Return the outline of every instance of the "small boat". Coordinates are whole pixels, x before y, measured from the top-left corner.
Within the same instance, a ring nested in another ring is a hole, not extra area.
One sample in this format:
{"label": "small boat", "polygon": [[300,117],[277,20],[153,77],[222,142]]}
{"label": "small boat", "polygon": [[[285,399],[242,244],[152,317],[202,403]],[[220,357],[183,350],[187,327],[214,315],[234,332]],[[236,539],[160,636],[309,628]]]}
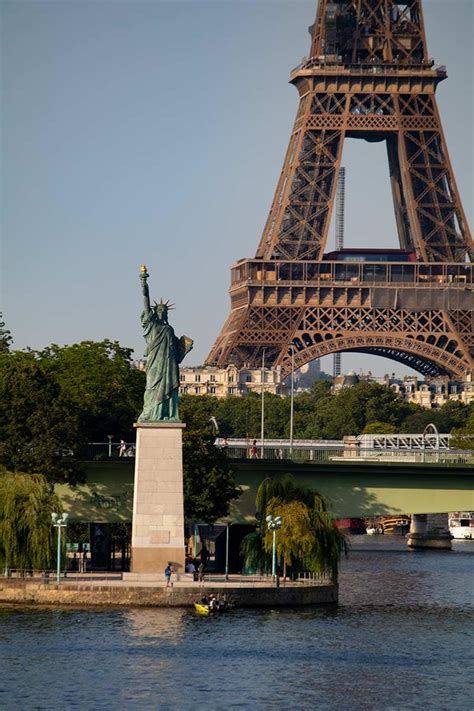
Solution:
{"label": "small boat", "polygon": [[195,602],[194,604],[196,612],[200,615],[205,616],[221,613],[229,609],[229,607],[226,600],[220,600],[212,595],[208,600],[206,597],[202,598],[199,602]]}
{"label": "small boat", "polygon": [[406,535],[410,528],[410,520],[408,516],[400,515],[402,516],[386,517],[382,520],[383,534],[394,535]]}
{"label": "small boat", "polygon": [[474,512],[453,512],[449,514],[448,522],[449,530],[454,539],[463,540],[474,540]]}
{"label": "small boat", "polygon": [[199,603],[194,603],[195,608],[196,612],[200,615],[207,616],[210,614],[210,610],[208,606],[203,605]]}

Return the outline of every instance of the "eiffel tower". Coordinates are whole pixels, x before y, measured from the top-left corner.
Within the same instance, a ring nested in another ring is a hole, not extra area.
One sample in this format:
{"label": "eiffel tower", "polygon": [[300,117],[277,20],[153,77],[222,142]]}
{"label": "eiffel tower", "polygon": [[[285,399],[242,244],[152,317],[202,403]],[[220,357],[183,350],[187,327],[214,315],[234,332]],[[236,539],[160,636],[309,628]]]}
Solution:
{"label": "eiffel tower", "polygon": [[[255,258],[238,261],[231,269],[231,312],[207,359],[208,364],[259,367],[264,352],[266,366],[280,366],[283,377],[313,359],[343,351],[376,354],[399,361],[427,376],[446,375],[464,380],[474,373],[474,333],[473,244],[450,162],[435,96],[438,84],[447,77],[445,67],[436,67],[427,52],[421,0],[319,0],[315,23],[309,28],[311,39],[310,57],[292,71],[289,79],[299,92],[299,104],[288,148],[274,198]],[[345,137],[385,142],[400,249],[341,250],[325,253]]]}

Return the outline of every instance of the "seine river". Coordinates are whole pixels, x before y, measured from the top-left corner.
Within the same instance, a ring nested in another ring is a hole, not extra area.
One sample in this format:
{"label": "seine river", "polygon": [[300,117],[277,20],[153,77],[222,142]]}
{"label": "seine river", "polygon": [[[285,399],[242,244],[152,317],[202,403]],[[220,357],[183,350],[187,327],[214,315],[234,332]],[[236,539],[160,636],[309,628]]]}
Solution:
{"label": "seine river", "polygon": [[108,610],[82,610],[15,608],[0,609],[0,709],[23,711],[37,709],[125,710],[130,709],[300,709],[368,711],[473,708],[473,696],[468,686],[473,657],[472,626],[474,607],[474,542],[456,542],[453,552],[408,552],[402,539],[355,537],[349,560],[342,567],[339,608],[237,611],[215,618],[198,618],[192,611],[152,609]]}

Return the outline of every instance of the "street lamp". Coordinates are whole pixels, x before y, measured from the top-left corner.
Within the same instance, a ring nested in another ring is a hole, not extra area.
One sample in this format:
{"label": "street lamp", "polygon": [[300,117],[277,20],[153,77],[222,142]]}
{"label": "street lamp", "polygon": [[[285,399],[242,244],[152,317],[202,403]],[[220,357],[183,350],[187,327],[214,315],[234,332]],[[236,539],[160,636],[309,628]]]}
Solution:
{"label": "street lamp", "polygon": [[262,352],[261,375],[261,458],[263,461],[264,455],[264,433],[265,411],[264,399],[265,391],[265,348]]}
{"label": "street lamp", "polygon": [[229,536],[230,530],[229,521],[227,521],[226,524],[226,549],[225,554],[226,552],[225,559],[225,578],[226,582],[228,580],[229,570]]}
{"label": "street lamp", "polygon": [[291,354],[291,374],[290,401],[290,456],[292,456],[293,450],[293,435],[294,413],[294,354],[295,348],[294,344],[290,344]]}
{"label": "street lamp", "polygon": [[275,578],[276,576],[276,531],[280,529],[282,525],[282,520],[281,516],[272,517],[272,515],[268,515],[266,518],[269,530],[272,530],[273,534],[272,555],[272,577]]}
{"label": "street lamp", "polygon": [[61,529],[66,528],[67,524],[68,514],[66,513],[60,515],[56,512],[51,513],[52,523],[55,528],[57,528],[58,533],[57,538],[57,584],[61,583],[60,582],[61,555]]}

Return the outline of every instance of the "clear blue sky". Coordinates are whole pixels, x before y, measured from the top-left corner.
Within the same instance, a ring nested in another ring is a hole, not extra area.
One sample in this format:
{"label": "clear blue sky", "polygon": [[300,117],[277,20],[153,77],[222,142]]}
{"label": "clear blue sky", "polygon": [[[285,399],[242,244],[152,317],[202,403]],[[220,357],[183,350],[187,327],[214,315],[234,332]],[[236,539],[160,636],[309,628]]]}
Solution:
{"label": "clear blue sky", "polygon": [[[2,310],[17,349],[110,338],[134,349],[137,359],[144,353],[139,321],[141,301],[138,271],[142,261],[149,266],[151,296],[171,298],[178,306],[172,313],[176,332],[194,337],[196,347],[185,363],[202,363],[228,312],[229,267],[235,259],[254,256],[282,164],[297,104],[297,91],[286,82],[289,72],[309,50],[308,27],[314,19],[316,0],[187,1],[97,0],[13,1],[2,2]],[[437,62],[448,65],[449,79],[439,86],[438,99],[450,153],[465,208],[472,223],[473,169],[473,0],[424,0],[429,50]],[[346,244],[350,246],[397,245],[384,145],[350,140],[344,154],[347,176]],[[406,371],[392,361],[355,354],[343,354],[343,368],[368,369],[378,373]]]}

